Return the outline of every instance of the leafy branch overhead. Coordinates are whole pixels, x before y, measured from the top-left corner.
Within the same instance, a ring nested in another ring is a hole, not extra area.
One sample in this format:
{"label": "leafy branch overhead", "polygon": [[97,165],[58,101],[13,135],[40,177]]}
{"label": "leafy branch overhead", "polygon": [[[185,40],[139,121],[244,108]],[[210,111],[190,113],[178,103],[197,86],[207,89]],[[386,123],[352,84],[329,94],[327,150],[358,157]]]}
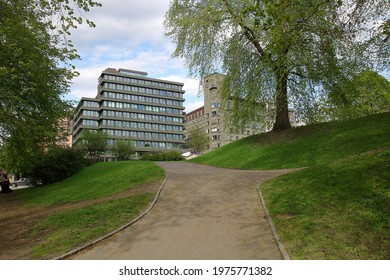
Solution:
{"label": "leafy branch overhead", "polygon": [[[237,125],[254,121],[258,115],[258,103],[265,103],[274,108],[274,130],[282,130],[290,127],[288,111],[289,106],[302,111],[296,112],[298,116],[307,114],[317,96],[322,92],[327,92],[340,81],[354,76],[366,68],[372,68],[380,70],[389,69],[388,31],[390,3],[384,0],[348,0],[344,1],[318,0],[298,0],[294,1],[284,0],[242,0],[238,1],[226,0],[176,0],[171,3],[165,19],[166,34],[177,46],[172,56],[184,58],[192,76],[201,78],[211,73],[220,71],[227,74],[223,92],[225,100],[234,99],[234,107],[230,116],[233,124]],[[244,106],[236,101],[246,101]]]}
{"label": "leafy branch overhead", "polygon": [[[11,145],[15,155],[14,160],[24,154],[31,153],[32,158],[35,150],[40,149],[54,141],[57,135],[60,120],[64,118],[69,112],[69,105],[61,99],[69,89],[71,80],[78,74],[71,62],[79,57],[69,37],[72,29],[85,22],[89,25],[94,27],[94,24],[83,16],[90,8],[100,6],[98,2],[87,0],[2,0],[0,4],[0,137],[2,145]],[[14,167],[18,164],[13,162]]]}

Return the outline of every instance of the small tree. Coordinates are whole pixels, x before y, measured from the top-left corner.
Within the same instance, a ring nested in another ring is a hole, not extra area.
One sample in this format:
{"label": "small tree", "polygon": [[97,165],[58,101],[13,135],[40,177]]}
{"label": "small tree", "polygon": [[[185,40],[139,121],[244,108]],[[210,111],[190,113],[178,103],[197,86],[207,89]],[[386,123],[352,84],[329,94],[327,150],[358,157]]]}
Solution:
{"label": "small tree", "polygon": [[120,140],[119,140],[115,142],[111,149],[113,154],[117,159],[121,161],[123,160],[127,160],[129,159],[131,155],[135,153],[135,150],[134,143],[130,141]]}
{"label": "small tree", "polygon": [[198,127],[194,127],[189,129],[189,131],[187,141],[187,145],[194,150],[195,153],[199,153],[204,150],[207,146],[209,142],[208,136],[207,135],[203,130]]}
{"label": "small tree", "polygon": [[82,139],[81,148],[84,149],[87,154],[91,160],[91,161],[95,163],[99,161],[100,157],[107,149],[108,148],[107,139],[108,136],[107,133],[100,131],[88,130],[84,130],[83,133]]}

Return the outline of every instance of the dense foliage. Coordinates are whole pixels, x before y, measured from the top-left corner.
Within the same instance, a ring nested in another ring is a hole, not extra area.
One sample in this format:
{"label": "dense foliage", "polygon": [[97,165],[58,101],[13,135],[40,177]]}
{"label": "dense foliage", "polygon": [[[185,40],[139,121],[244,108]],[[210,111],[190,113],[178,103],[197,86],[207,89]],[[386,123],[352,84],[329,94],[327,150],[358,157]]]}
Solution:
{"label": "dense foliage", "polygon": [[[101,5],[91,0],[79,0],[75,1],[61,0],[1,0],[0,5],[0,144],[5,152],[1,165],[5,166],[9,169],[24,169],[27,164],[48,146],[55,142],[59,132],[60,122],[68,115],[69,105],[61,99],[67,91],[71,80],[77,73],[70,61],[79,58],[69,38],[70,30],[83,22],[83,16],[77,14],[88,11],[90,7]],[[88,25],[94,25],[87,20]]]}
{"label": "dense foliage", "polygon": [[166,33],[177,46],[172,56],[186,59],[191,75],[201,78],[216,71],[221,71],[227,74],[222,92],[225,101],[233,99],[233,104],[229,111],[232,125],[244,127],[251,121],[261,121],[262,114],[258,114],[266,104],[275,120],[273,130],[283,130],[290,127],[288,111],[289,105],[294,108],[298,117],[303,120],[313,112],[313,105],[320,94],[328,91],[341,80],[352,77],[364,69],[368,68],[389,69],[389,50],[388,46],[390,2],[383,0],[343,0],[338,1],[322,0],[305,1],[269,0],[265,1],[253,0],[176,0],[171,2],[165,21]]}
{"label": "dense foliage", "polygon": [[33,173],[30,175],[44,184],[47,184],[55,182],[60,181],[73,175],[84,168],[90,163],[85,158],[85,154],[81,150],[68,148],[62,148],[56,147],[51,149],[37,158],[33,167]]}
{"label": "dense foliage", "polygon": [[361,117],[368,115],[381,113],[390,111],[390,82],[380,75],[370,70],[365,70],[354,77],[335,86],[333,90],[329,95],[330,108],[326,110],[333,119],[349,119]]}

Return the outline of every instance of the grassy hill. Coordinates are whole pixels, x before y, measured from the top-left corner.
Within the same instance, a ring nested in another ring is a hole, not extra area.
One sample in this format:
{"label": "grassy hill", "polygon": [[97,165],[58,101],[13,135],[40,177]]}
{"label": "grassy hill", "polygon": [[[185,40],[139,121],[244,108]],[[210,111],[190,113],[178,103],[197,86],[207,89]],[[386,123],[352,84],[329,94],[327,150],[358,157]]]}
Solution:
{"label": "grassy hill", "polygon": [[293,259],[390,259],[390,113],[386,113],[344,122],[334,122],[291,129],[287,131],[276,133],[272,132],[253,136],[233,143],[193,160],[194,162],[232,168],[253,169],[274,169],[300,167],[309,167],[300,171],[282,176],[267,182],[261,186],[266,203],[284,245]]}
{"label": "grassy hill", "polygon": [[194,162],[216,166],[231,168],[248,169],[277,169],[312,166],[329,162],[380,148],[390,147],[390,112],[344,122],[334,122],[295,128],[280,132],[272,132],[256,135],[237,141],[197,158],[191,160]]}
{"label": "grassy hill", "polygon": [[[79,172],[73,176],[63,181],[49,185],[28,189],[19,190],[14,192],[23,203],[26,208],[30,208],[39,213],[46,212],[43,219],[38,218],[34,226],[23,238],[30,241],[29,246],[33,247],[29,257],[35,259],[44,259],[60,255],[83,244],[87,243],[112,231],[129,222],[146,208],[155,197],[155,192],[165,177],[165,171],[151,161],[126,161],[124,162],[104,162],[95,164]],[[34,214],[31,218],[37,219]]]}
{"label": "grassy hill", "polygon": [[159,167],[151,162],[143,161],[123,161],[121,162],[103,162],[95,164],[60,182],[41,187],[27,189],[22,192],[18,192],[18,197],[23,200],[24,204],[29,205],[39,205],[44,206],[89,200],[114,194],[151,181],[164,178],[165,172]]}

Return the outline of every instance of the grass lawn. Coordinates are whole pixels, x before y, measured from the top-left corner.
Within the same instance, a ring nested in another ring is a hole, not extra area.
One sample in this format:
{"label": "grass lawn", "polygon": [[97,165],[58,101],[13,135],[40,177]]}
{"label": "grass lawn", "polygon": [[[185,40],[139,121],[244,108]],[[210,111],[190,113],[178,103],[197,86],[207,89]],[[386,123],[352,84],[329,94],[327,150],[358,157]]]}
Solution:
{"label": "grass lawn", "polygon": [[18,191],[16,196],[23,201],[25,207],[38,206],[50,206],[54,207],[77,202],[87,202],[82,207],[69,210],[65,208],[41,221],[29,232],[30,238],[40,237],[41,242],[33,248],[30,257],[34,259],[45,259],[57,256],[106,234],[118,228],[140,214],[149,204],[153,199],[156,193],[144,192],[140,194],[116,198],[107,201],[95,200],[145,184],[163,180],[165,176],[164,170],[150,161],[128,161],[126,162],[104,162],[93,165],[65,180],[54,184]]}
{"label": "grass lawn", "polygon": [[86,200],[93,199],[117,193],[125,190],[154,180],[163,179],[165,175],[164,170],[151,162],[145,161],[125,161],[123,162],[104,162],[95,164],[79,172],[75,175],[63,181],[49,185],[28,189],[22,192],[18,192],[18,197],[22,199],[25,205],[49,205],[81,201]]}
{"label": "grass lawn", "polygon": [[295,128],[277,133],[271,132],[253,136],[235,142],[192,160],[199,163],[229,168],[252,169],[277,169],[301,167],[309,167],[300,171],[279,177],[262,185],[262,192],[281,239],[290,255],[294,259],[390,259],[390,116],[390,112],[344,122],[334,122]]}
{"label": "grass lawn", "polygon": [[371,116],[346,122],[334,122],[295,128],[280,132],[273,132],[256,135],[237,141],[197,158],[191,160],[191,161],[204,164],[229,168],[250,169],[263,169],[261,170],[304,167],[327,163],[331,161],[371,150],[390,146],[390,113],[385,113]]}
{"label": "grass lawn", "polygon": [[268,208],[279,233],[287,250],[293,259],[390,259],[390,149],[362,154],[331,163],[313,167],[294,173],[285,175],[265,183],[261,187]]}
{"label": "grass lawn", "polygon": [[144,207],[153,199],[155,194],[151,193],[145,193],[143,194],[114,200],[78,209],[71,210],[57,214],[44,220],[35,227],[31,233],[32,236],[42,235],[44,232],[46,236],[46,240],[42,243],[34,248],[31,257],[35,259],[47,258],[49,256],[57,256],[70,250],[107,234],[127,223],[137,216]]}

